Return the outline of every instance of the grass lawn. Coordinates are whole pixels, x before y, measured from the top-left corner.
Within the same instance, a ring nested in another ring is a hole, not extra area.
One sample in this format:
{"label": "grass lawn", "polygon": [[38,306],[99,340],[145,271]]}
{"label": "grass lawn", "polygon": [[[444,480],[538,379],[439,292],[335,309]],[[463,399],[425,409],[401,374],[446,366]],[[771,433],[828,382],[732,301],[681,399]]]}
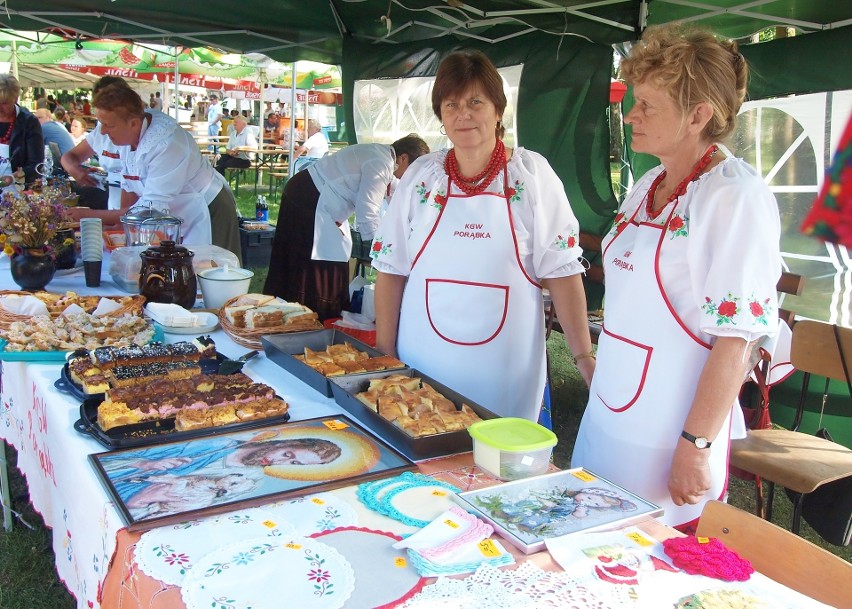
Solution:
{"label": "grass lawn", "polygon": [[[51,533],[30,506],[25,482],[15,466],[10,468],[13,509],[22,513],[24,519],[35,527],[31,530],[17,522],[11,534],[0,531],[0,609],[70,609],[77,606],[74,600],[57,579],[51,541]],[[559,439],[554,455],[554,463],[563,469],[569,466],[571,452],[588,395],[587,388],[573,365],[571,355],[561,334],[554,332],[548,343],[552,373],[552,396],[554,429]],[[754,484],[731,478],[729,503],[748,511],[754,511]],[[822,541],[803,520],[802,536],[848,561],[852,561],[852,547],[840,548]],[[775,498],[774,521],[788,528],[791,520],[792,507],[784,492],[779,490]],[[241,185],[237,208],[244,217],[254,217],[256,197],[250,179],[248,187]],[[267,269],[252,269],[256,272],[250,290],[261,292]],[[269,196],[270,220],[274,223],[278,218],[280,191],[278,197]],[[15,459],[14,451],[9,449],[10,464],[14,465]]]}

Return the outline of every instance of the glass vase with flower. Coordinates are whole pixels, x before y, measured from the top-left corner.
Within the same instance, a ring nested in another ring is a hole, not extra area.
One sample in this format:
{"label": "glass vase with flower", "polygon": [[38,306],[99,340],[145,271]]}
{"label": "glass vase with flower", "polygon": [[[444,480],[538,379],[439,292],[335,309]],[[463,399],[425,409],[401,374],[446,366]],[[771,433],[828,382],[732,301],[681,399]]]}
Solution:
{"label": "glass vase with flower", "polygon": [[39,192],[25,191],[21,193],[5,192],[0,199],[0,241],[3,245],[4,252],[10,257],[10,265],[13,281],[23,289],[33,291],[43,289],[52,279],[56,269],[55,262],[55,239],[58,231],[69,224],[71,218],[66,206],[62,203],[57,189],[46,188]]}

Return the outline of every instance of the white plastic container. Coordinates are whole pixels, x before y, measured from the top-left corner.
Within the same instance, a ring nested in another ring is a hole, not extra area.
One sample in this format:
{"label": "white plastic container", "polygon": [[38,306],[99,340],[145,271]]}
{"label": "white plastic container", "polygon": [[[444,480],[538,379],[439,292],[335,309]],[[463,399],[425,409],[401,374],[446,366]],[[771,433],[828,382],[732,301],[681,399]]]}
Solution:
{"label": "white plastic container", "polygon": [[234,268],[227,265],[223,267],[210,268],[200,272],[197,276],[205,307],[211,309],[220,309],[228,300],[247,293],[254,273],[250,270],[239,268]]}
{"label": "white plastic container", "polygon": [[470,426],[468,430],[473,439],[473,452],[475,464],[493,476],[502,480],[514,480],[542,474],[547,471],[557,438],[553,432],[538,424],[519,418],[504,417],[477,422]]}

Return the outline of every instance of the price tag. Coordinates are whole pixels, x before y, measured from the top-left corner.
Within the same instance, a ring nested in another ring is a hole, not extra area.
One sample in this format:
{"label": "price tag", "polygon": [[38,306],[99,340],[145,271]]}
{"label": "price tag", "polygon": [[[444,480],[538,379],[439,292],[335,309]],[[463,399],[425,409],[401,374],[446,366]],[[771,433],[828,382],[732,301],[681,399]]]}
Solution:
{"label": "price tag", "polygon": [[273,529],[277,527],[277,525],[274,521],[268,520],[262,522],[263,526],[267,527],[265,528]]}
{"label": "price tag", "polygon": [[320,498],[316,497],[312,499],[311,498],[311,502],[317,505],[322,505],[326,502]]}
{"label": "price tag", "polygon": [[710,539],[707,537],[700,537],[700,536],[696,538],[699,544],[705,544],[709,543]]}
{"label": "price tag", "polygon": [[328,421],[324,421],[324,425],[328,428],[333,431],[341,430],[347,428],[348,424],[338,420],[330,420]]}
{"label": "price tag", "polygon": [[459,528],[459,524],[450,519],[446,519],[443,524],[445,524],[451,528],[455,529]]}
{"label": "price tag", "polygon": [[648,539],[642,535],[638,532],[632,532],[628,534],[627,533],[627,537],[641,546],[645,547],[654,545],[654,542]]}
{"label": "price tag", "polygon": [[583,470],[579,470],[575,472],[572,472],[575,477],[586,482],[592,482],[596,481],[596,478],[587,472]]}
{"label": "price tag", "polygon": [[535,461],[535,460],[532,456],[526,455],[521,459],[521,464],[528,467],[532,465]]}
{"label": "price tag", "polygon": [[448,494],[444,491],[440,490],[434,490],[432,493],[432,495],[442,497],[446,496]]}
{"label": "price tag", "polygon": [[405,558],[403,557],[398,557],[394,559],[394,562],[395,566],[399,568],[403,568],[407,567],[407,562]]}
{"label": "price tag", "polygon": [[292,543],[288,543],[283,546],[289,549],[297,550],[301,549],[302,545],[294,543],[290,542]]}
{"label": "price tag", "polygon": [[479,542],[478,547],[480,551],[484,556],[489,557],[500,557],[500,552],[494,542],[490,539],[486,539]]}

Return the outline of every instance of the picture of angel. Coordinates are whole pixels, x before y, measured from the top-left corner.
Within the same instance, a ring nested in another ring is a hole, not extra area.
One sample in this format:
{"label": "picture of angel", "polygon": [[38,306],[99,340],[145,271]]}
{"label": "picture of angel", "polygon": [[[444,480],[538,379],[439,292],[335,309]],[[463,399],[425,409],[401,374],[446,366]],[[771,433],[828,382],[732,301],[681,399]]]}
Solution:
{"label": "picture of angel", "polygon": [[618,523],[628,524],[643,518],[662,514],[661,509],[624,489],[581,468],[519,480],[496,487],[461,493],[456,499],[467,509],[491,522],[506,539],[527,553],[543,548],[546,539],[582,531],[595,530]]}
{"label": "picture of angel", "polygon": [[415,465],[399,453],[344,417],[327,417],[302,422],[273,425],[269,427],[97,454],[90,456],[103,481],[132,529],[164,524],[241,506],[247,503],[256,504],[263,498],[272,500],[299,493],[315,492],[321,488],[330,488],[414,469]]}

